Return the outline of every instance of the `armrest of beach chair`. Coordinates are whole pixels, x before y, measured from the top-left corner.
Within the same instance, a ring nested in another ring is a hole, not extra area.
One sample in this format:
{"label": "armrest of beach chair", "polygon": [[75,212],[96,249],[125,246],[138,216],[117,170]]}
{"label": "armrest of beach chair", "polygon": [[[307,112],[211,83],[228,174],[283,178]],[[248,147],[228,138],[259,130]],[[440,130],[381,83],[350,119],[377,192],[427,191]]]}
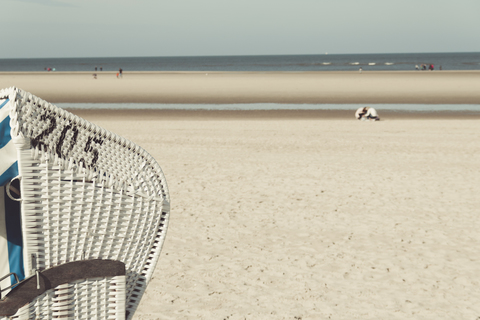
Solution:
{"label": "armrest of beach chair", "polygon": [[[53,310],[59,311],[66,316],[72,316],[77,312],[99,317],[112,313],[125,312],[125,264],[119,261],[103,260],[96,259],[72,262],[41,271],[15,285],[13,289],[0,302],[0,316],[11,316],[17,313],[20,308],[26,306],[35,308],[36,300],[43,300],[43,304],[49,304],[52,311],[50,315],[52,319],[61,315]],[[74,284],[87,280],[94,283],[96,277],[105,283],[99,289],[107,292],[99,294],[90,288],[90,292],[81,292],[80,286]],[[60,290],[65,291],[62,299],[54,299],[55,294],[48,294]],[[85,302],[80,305],[72,300],[81,296]],[[102,310],[96,307],[91,311],[92,307],[98,304],[106,307]],[[92,297],[96,299],[101,298],[111,301],[91,301]],[[117,309],[111,302],[117,303]],[[60,309],[60,305],[68,306]],[[115,281],[111,281],[115,277]]]}

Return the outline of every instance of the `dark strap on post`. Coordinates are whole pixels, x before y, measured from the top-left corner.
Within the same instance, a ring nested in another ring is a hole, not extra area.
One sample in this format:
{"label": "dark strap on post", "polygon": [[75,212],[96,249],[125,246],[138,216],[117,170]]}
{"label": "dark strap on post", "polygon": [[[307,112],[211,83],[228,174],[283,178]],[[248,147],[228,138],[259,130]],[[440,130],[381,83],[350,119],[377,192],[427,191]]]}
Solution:
{"label": "dark strap on post", "polygon": [[10,316],[15,314],[20,308],[34,300],[34,299],[48,290],[52,289],[60,285],[79,280],[91,278],[106,277],[111,277],[125,275],[125,264],[120,261],[106,260],[85,260],[68,263],[48,269],[39,272],[39,279],[40,289],[37,289],[37,275],[32,276],[22,281],[6,295],[4,299],[0,301],[0,316]]}

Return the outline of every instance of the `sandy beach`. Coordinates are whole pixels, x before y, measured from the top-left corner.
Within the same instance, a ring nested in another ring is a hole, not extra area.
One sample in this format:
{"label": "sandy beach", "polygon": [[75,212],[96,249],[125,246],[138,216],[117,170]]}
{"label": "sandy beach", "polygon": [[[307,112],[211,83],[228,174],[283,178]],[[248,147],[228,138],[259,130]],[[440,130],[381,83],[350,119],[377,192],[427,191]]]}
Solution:
{"label": "sandy beach", "polygon": [[70,102],[105,103],[213,103],[303,103],[314,104],[337,103],[406,103],[429,104],[480,104],[480,71],[406,71],[322,72],[131,72],[125,71],[122,79],[117,79],[116,74],[112,72],[97,72],[97,80],[88,72],[41,72],[29,73],[15,72],[11,73],[5,72],[0,73],[0,88],[15,86],[32,93],[52,103]]}
{"label": "sandy beach", "polygon": [[480,118],[394,117],[378,122],[360,122],[351,117],[291,117],[281,112],[269,111],[270,117],[256,117],[250,113],[194,112],[139,112],[135,117],[127,113],[84,111],[75,113],[139,144],[155,157],[167,175],[172,201],[171,221],[166,241],[153,278],[134,318],[138,320],[170,319],[475,319],[480,316],[479,258],[477,253],[480,242],[478,214],[479,205]]}
{"label": "sandy beach", "polygon": [[[76,114],[140,145],[158,161],[165,173],[171,194],[171,219],[165,244],[153,277],[135,315],[135,320],[178,319],[232,320],[249,319],[478,319],[480,315],[479,256],[480,239],[478,214],[480,205],[480,112],[380,112],[382,122],[355,121],[354,111],[298,111],[71,110]],[[276,74],[216,73],[126,73],[123,80],[105,72],[95,80],[87,73],[0,74],[0,87],[17,86],[51,102],[237,103],[246,102],[311,103],[480,103],[480,72],[292,73]]]}

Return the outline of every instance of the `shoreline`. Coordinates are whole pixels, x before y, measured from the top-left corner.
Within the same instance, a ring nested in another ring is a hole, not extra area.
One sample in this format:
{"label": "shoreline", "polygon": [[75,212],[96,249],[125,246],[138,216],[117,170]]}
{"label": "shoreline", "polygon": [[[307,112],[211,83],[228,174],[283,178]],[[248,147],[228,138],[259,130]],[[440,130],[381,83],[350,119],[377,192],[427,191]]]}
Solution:
{"label": "shoreline", "polygon": [[[355,110],[180,110],[168,109],[156,110],[146,109],[124,110],[102,109],[66,109],[66,110],[87,120],[97,120],[104,121],[108,120],[117,121],[158,121],[181,120],[291,120],[356,120],[354,116]],[[379,113],[381,121],[400,120],[476,120],[480,119],[480,112],[470,111],[396,111],[386,110]]]}
{"label": "shoreline", "polygon": [[93,72],[32,72],[28,73],[16,72],[0,72],[0,88],[18,87],[52,103],[123,103],[208,104],[266,103],[293,104],[303,103],[308,104],[441,104],[480,104],[480,71],[366,71],[360,72],[346,71],[293,72],[131,72],[124,72],[123,79],[117,79],[115,72],[107,71],[97,72],[97,79],[93,78]]}
{"label": "shoreline", "polygon": [[[290,74],[324,74],[349,73],[356,74],[360,72],[357,70],[329,70],[307,71],[247,71],[214,71],[210,70],[192,71],[184,71],[180,70],[176,71],[167,70],[161,71],[152,71],[132,70],[122,72],[129,75],[136,74],[195,74],[197,73],[202,74],[206,72],[213,74],[283,74],[281,73]],[[367,73],[373,74],[398,73],[432,74],[443,73],[480,73],[480,70],[435,70],[431,71],[427,70],[362,70],[362,74]],[[57,74],[91,74],[95,73],[100,74],[115,74],[118,72],[109,70],[105,71],[51,71],[39,70],[37,71],[0,71],[0,75],[15,74],[48,74],[52,75]]]}

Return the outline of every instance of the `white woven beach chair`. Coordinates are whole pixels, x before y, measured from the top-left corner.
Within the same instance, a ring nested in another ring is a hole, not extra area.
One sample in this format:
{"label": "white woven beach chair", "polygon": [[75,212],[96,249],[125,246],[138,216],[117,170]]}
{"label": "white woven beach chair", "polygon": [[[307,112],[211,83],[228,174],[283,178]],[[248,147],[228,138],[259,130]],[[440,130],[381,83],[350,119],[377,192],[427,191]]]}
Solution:
{"label": "white woven beach chair", "polygon": [[4,178],[0,201],[0,283],[2,293],[0,304],[0,319],[50,319],[54,318],[87,319],[131,319],[150,280],[161,251],[167,229],[170,201],[165,179],[161,169],[152,157],[137,145],[19,89],[12,88],[0,91],[0,115],[7,114],[10,119],[5,118],[10,127],[4,130],[3,138],[12,140],[0,149],[0,184]]}

